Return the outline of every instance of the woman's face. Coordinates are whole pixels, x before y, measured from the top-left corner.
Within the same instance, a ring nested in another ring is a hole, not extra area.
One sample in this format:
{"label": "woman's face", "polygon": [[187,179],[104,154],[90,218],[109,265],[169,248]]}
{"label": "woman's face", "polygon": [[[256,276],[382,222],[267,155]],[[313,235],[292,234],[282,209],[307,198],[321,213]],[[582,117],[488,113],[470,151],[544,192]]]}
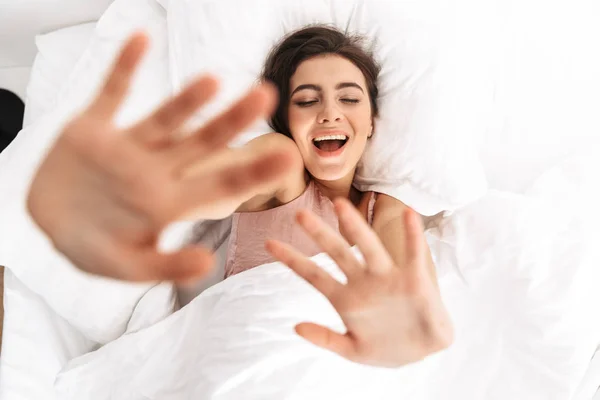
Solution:
{"label": "woman's face", "polygon": [[371,106],[365,78],[360,69],[347,59],[336,55],[325,55],[309,59],[301,63],[290,80],[290,99],[288,113],[289,128],[302,156],[308,172],[317,179],[330,181],[341,179],[353,173],[364,151],[367,140],[372,131]]}

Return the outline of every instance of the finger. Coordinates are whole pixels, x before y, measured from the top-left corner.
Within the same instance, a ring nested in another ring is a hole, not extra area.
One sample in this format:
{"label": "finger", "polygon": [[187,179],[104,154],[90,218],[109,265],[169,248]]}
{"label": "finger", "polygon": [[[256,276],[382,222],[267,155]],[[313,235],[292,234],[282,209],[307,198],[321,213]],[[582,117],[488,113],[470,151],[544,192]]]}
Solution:
{"label": "finger", "polygon": [[406,242],[406,250],[407,264],[410,266],[426,265],[426,240],[424,236],[424,231],[422,221],[415,211],[407,207],[404,213],[404,219]]}
{"label": "finger", "polygon": [[315,214],[307,210],[303,210],[298,213],[297,218],[298,222],[302,227],[311,237],[336,263],[349,280],[353,279],[359,273],[365,269],[352,252],[350,246],[339,233],[334,230]]}
{"label": "finger", "polygon": [[278,149],[251,160],[234,164],[230,163],[217,169],[212,168],[205,173],[199,172],[192,177],[178,181],[174,189],[177,202],[171,204],[172,208],[168,210],[169,214],[165,216],[168,222],[183,215],[187,215],[195,209],[211,204],[215,204],[229,200],[249,197],[259,189],[270,186],[282,177],[293,166],[294,158],[288,151]]}
{"label": "finger", "polygon": [[247,128],[259,118],[264,118],[270,115],[274,109],[277,101],[277,93],[274,87],[269,84],[262,84],[253,89],[245,96],[225,112],[210,122],[196,133],[197,139],[201,141],[205,146],[212,147],[217,147],[227,144],[236,135],[246,128]]}
{"label": "finger", "polygon": [[356,352],[354,343],[350,336],[337,333],[325,327],[311,323],[301,323],[296,326],[295,329],[298,335],[315,345],[333,352],[347,359],[352,360],[356,359]]}
{"label": "finger", "polygon": [[145,34],[141,33],[135,33],[127,42],[121,51],[99,94],[87,110],[99,119],[108,120],[112,119],[114,115],[124,100],[131,83],[131,79],[147,48],[148,40]]}
{"label": "finger", "polygon": [[145,250],[133,249],[122,251],[117,263],[114,265],[120,267],[115,269],[115,278],[124,280],[141,282],[148,281],[175,281],[183,283],[200,278],[206,275],[211,271],[214,264],[214,257],[208,250],[197,247],[186,248],[174,253],[159,253],[153,248],[149,248]]}
{"label": "finger", "polygon": [[198,158],[205,149],[212,149],[221,147],[227,144],[238,134],[247,128],[259,118],[264,118],[271,114],[276,104],[277,95],[275,89],[270,85],[263,84],[252,90],[245,96],[235,104],[223,113],[183,140],[173,149],[174,155],[181,160],[184,165]]}
{"label": "finger", "polygon": [[372,271],[383,271],[392,266],[393,262],[390,256],[377,235],[355,208],[349,200],[343,198],[339,198],[334,201],[335,209],[339,219],[340,224],[343,228],[348,239],[357,245],[365,259],[368,269]]}
{"label": "finger", "polygon": [[161,147],[170,143],[172,139],[172,134],[184,124],[193,114],[197,109],[208,102],[217,93],[218,83],[215,78],[209,76],[205,76],[200,78],[185,88],[182,92],[162,106],[146,119],[132,127],[130,131],[133,138],[144,144],[148,145]]}
{"label": "finger", "polygon": [[332,302],[334,306],[333,302],[336,294],[343,290],[344,286],[325,271],[297,250],[291,246],[274,240],[270,240],[266,242],[265,247],[270,254],[276,259],[286,265],[302,278],[314,287]]}

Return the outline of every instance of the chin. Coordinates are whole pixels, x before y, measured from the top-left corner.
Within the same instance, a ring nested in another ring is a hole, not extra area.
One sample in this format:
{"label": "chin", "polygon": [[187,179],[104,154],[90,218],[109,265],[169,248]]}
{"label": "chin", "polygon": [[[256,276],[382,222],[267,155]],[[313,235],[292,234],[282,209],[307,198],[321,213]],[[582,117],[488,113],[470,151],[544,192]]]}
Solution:
{"label": "chin", "polygon": [[313,167],[306,165],[307,169],[311,176],[316,179],[322,181],[336,181],[342,179],[346,177],[352,172],[352,168],[350,168],[344,165],[335,165],[319,166]]}

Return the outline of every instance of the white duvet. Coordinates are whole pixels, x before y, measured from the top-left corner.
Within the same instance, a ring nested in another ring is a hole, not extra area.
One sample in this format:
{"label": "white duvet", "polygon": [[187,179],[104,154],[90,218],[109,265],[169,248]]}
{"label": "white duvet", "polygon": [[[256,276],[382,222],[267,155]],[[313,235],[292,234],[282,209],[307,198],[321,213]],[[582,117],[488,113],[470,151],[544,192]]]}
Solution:
{"label": "white duvet", "polygon": [[[440,286],[456,327],[456,342],[448,351],[399,370],[384,370],[354,365],[304,342],[293,333],[294,323],[307,320],[342,328],[339,319],[326,300],[282,265],[264,265],[215,285],[179,311],[156,323],[171,306],[172,289],[167,285],[155,287],[128,285],[87,277],[43,252],[48,247],[10,207],[1,220],[12,228],[0,244],[2,257],[27,287],[67,322],[91,340],[107,344],[99,350],[71,360],[56,378],[56,398],[64,399],[375,399],[379,398],[442,399],[573,399],[600,339],[598,217],[600,166],[596,151],[591,149],[546,172],[523,195],[491,190],[484,198],[446,217],[427,234],[438,269]],[[169,93],[165,13],[152,0],[116,1],[98,26],[96,42],[77,65],[75,77],[61,93],[69,109],[83,105],[126,33],[143,25],[155,40],[121,120],[134,120],[150,110]],[[593,102],[584,102],[586,119],[561,107],[561,119],[578,122],[568,129],[548,118],[542,127],[525,124],[510,114],[481,154],[506,184],[494,187],[510,188],[530,179],[515,179],[520,175],[532,176],[547,167],[525,169],[514,154],[541,157],[549,152],[531,137],[542,133],[548,142],[583,132],[577,128],[593,129]],[[38,384],[36,395],[45,389],[23,369],[10,369],[11,365],[40,364],[45,353],[17,337],[26,329],[4,339],[9,351],[3,351],[3,395],[15,387],[14,398],[34,398],[27,388]],[[51,139],[51,129],[23,131],[4,161],[15,162],[0,179],[5,183],[10,172],[32,173],[36,159]],[[71,355],[55,350],[55,362],[43,378],[44,386]],[[44,335],[39,317],[36,321],[37,336],[26,338],[37,343],[47,337],[72,340],[59,331]],[[20,179],[0,192],[23,195],[27,179]],[[541,114],[524,107],[517,116],[536,122]],[[325,269],[337,271],[326,256],[315,258]],[[14,309],[11,316],[31,318],[33,314]],[[499,97],[512,106],[517,95]],[[33,325],[16,322],[15,327],[33,329]],[[16,197],[4,206],[21,202]],[[542,115],[553,116],[554,107]],[[45,350],[56,349],[49,341]],[[515,93],[523,93],[517,82]]]}
{"label": "white duvet", "polygon": [[[441,290],[456,327],[456,341],[449,350],[407,367],[392,371],[353,364],[308,344],[294,334],[293,325],[301,321],[315,321],[341,330],[341,322],[326,299],[279,263],[263,265],[225,280],[204,292],[190,304],[159,323],[124,336],[96,351],[72,361],[56,380],[57,397],[67,399],[339,399],[572,399],[600,337],[598,278],[599,249],[598,220],[593,211],[600,200],[595,190],[600,165],[595,150],[572,158],[541,176],[524,196],[492,191],[479,201],[444,218],[437,228],[428,231],[430,245],[437,264]],[[339,276],[329,258],[322,254],[315,257],[319,265]]]}

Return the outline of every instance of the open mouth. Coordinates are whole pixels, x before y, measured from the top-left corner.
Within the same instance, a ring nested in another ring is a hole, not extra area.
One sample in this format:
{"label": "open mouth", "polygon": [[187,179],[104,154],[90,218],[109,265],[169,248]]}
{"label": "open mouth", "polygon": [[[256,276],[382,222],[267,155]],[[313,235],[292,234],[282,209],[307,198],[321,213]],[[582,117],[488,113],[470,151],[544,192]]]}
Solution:
{"label": "open mouth", "polygon": [[323,152],[327,152],[331,153],[341,149],[348,141],[348,137],[344,135],[340,135],[336,134],[337,135],[329,135],[323,136],[313,139],[313,145]]}

